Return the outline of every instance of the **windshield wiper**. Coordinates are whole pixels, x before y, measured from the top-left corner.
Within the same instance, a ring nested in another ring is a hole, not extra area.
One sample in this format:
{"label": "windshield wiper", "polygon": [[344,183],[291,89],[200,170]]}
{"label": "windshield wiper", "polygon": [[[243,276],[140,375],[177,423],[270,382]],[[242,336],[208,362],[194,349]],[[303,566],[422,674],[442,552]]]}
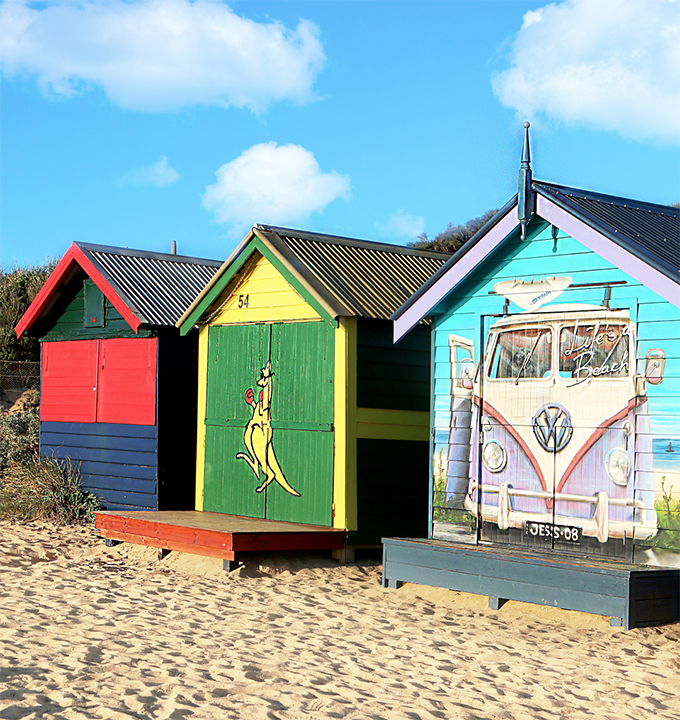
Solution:
{"label": "windshield wiper", "polygon": [[539,341],[542,337],[542,333],[540,331],[533,345],[529,354],[527,355],[522,364],[515,379],[515,385],[518,385],[520,377],[525,368],[533,355],[534,351],[535,351]]}

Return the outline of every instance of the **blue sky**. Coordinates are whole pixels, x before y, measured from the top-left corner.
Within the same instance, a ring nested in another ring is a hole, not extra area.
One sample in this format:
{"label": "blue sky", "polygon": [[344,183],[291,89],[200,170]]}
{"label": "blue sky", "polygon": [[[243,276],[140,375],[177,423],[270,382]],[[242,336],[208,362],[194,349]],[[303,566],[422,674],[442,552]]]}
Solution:
{"label": "blue sky", "polygon": [[64,253],[73,240],[168,252],[174,239],[181,254],[224,259],[255,221],[404,244],[424,230],[430,235],[504,204],[516,190],[523,120],[532,121],[533,175],[543,180],[665,204],[680,201],[680,3],[676,0],[455,1],[421,2],[218,2],[175,0],[8,3],[0,5],[1,102],[0,209],[0,263],[32,264]]}

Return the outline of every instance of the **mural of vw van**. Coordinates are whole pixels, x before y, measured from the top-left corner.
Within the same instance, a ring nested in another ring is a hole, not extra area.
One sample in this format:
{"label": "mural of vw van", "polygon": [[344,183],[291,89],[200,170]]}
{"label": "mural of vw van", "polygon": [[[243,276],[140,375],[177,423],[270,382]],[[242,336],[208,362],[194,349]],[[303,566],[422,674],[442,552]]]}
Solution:
{"label": "mural of vw van", "polygon": [[[482,359],[475,368],[473,342],[457,335],[449,334],[454,423],[469,426],[468,464],[450,456],[448,464],[467,469],[464,507],[479,523],[479,538],[566,548],[573,545],[617,546],[648,539],[656,533],[652,439],[646,385],[663,381],[665,357],[662,349],[649,350],[644,358],[637,358],[636,325],[628,310],[573,303],[539,307],[570,285],[571,278],[552,278],[536,284],[513,280],[496,284],[494,290],[527,310],[516,314],[484,318],[485,340]],[[455,454],[462,444],[451,445],[450,451]]]}

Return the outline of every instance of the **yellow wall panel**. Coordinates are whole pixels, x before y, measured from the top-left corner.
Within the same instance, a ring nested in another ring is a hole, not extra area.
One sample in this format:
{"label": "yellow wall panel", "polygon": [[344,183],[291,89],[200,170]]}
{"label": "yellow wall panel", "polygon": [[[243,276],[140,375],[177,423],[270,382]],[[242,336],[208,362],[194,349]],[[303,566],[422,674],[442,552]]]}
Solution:
{"label": "yellow wall panel", "polygon": [[319,320],[319,316],[286,281],[271,263],[258,253],[257,260],[246,269],[244,278],[238,285],[238,279],[231,282],[229,287],[230,297],[211,322],[215,324],[225,324],[287,320]]}
{"label": "yellow wall panel", "polygon": [[356,402],[356,318],[340,318],[339,325],[335,332],[335,400],[334,417],[335,439],[334,476],[333,498],[334,510],[333,526],[351,531],[358,529],[357,484]]}
{"label": "yellow wall panel", "polygon": [[207,394],[208,340],[208,326],[200,328],[199,336],[198,383],[197,441],[196,466],[195,509],[199,511],[203,510],[204,469],[205,465],[205,425]]}

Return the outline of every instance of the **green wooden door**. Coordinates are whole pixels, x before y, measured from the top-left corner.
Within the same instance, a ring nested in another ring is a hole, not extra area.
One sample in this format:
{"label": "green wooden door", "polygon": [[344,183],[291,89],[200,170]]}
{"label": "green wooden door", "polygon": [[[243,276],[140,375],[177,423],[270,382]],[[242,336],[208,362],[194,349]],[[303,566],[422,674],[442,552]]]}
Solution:
{"label": "green wooden door", "polygon": [[244,325],[240,326],[217,326],[209,328],[208,351],[204,491],[204,510],[261,518],[265,517],[265,494],[256,492],[259,483],[250,467],[235,456],[244,449],[244,430],[252,415],[252,408],[245,400],[245,392],[254,385],[254,376],[267,361],[269,353],[269,329],[262,325]]}
{"label": "green wooden door", "polygon": [[209,332],[204,509],[232,514],[331,526],[333,472],[333,331],[325,322],[212,327]]}
{"label": "green wooden door", "polygon": [[267,497],[267,518],[330,526],[332,521],[333,459],[334,446],[333,417],[334,400],[333,383],[334,371],[333,332],[327,323],[321,322],[276,324],[272,328],[272,363],[275,373],[273,390],[272,417],[276,455],[289,483],[301,496],[297,497],[276,487]]}

